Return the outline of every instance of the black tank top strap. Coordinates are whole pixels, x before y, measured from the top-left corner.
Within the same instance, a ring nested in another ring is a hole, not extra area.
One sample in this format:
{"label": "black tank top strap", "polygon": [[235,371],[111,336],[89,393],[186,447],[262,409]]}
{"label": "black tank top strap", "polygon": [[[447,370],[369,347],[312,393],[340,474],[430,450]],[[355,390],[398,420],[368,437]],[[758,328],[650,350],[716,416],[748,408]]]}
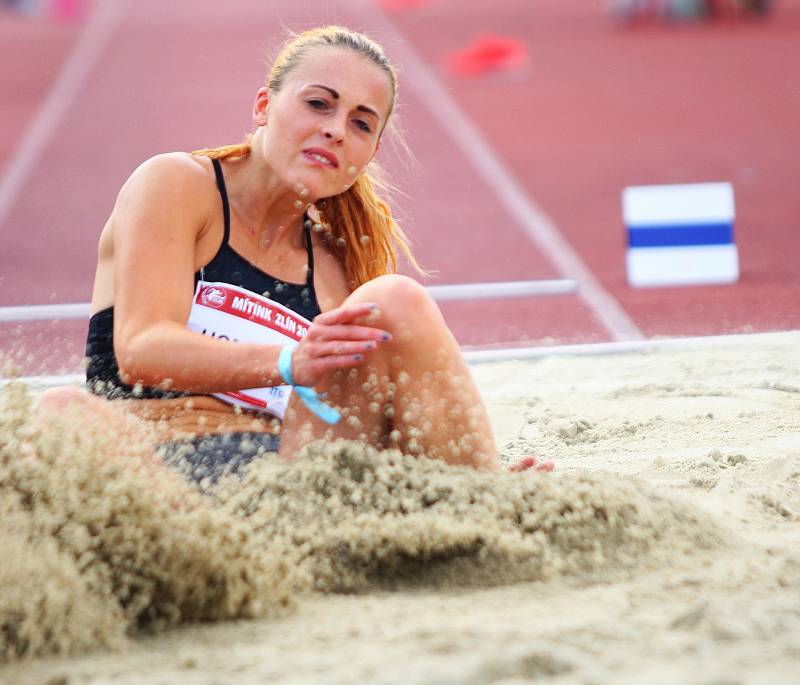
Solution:
{"label": "black tank top strap", "polygon": [[306,246],[307,256],[307,265],[306,286],[312,289],[313,293],[314,279],[314,260],[312,243],[311,224],[310,220],[306,219],[303,224],[304,228]]}
{"label": "black tank top strap", "polygon": [[222,244],[223,247],[228,244],[230,237],[230,212],[229,201],[220,159],[214,158],[211,159],[214,168],[217,186],[222,200],[224,221],[224,234]]}

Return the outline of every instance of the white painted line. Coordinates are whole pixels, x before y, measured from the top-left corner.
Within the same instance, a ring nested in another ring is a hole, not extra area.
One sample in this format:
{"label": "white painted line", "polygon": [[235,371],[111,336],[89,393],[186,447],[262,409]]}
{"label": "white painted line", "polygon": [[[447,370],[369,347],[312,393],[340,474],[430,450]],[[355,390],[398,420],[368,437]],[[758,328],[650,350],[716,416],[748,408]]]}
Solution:
{"label": "white painted line", "polygon": [[519,281],[442,285],[428,286],[427,290],[435,300],[440,301],[477,299],[515,298],[554,295],[571,294],[575,292],[577,286],[572,280]]}
{"label": "white painted line", "polygon": [[373,0],[350,0],[363,17],[369,17],[368,23],[392,39],[391,51],[402,65],[407,87],[416,89],[432,117],[439,122],[442,129],[456,141],[459,150],[463,151],[478,172],[496,193],[529,236],[565,277],[574,280],[578,286],[577,294],[602,323],[614,340],[643,340],[643,334],[612,295],[606,291],[552,221],[536,204],[499,160],[480,132],[448,94],[448,90],[431,71],[385,13],[377,9]]}
{"label": "white painted line", "polygon": [[[482,350],[465,350],[462,355],[469,364],[518,360],[532,360],[555,356],[596,356],[654,352],[673,349],[698,349],[725,346],[747,346],[757,343],[769,343],[796,342],[800,347],[800,329],[780,332],[673,338],[586,344]],[[22,382],[36,390],[65,385],[82,385],[85,378],[83,374],[69,374],[65,375],[33,376],[13,378],[0,378],[0,388],[11,382]]]}
{"label": "white painted line", "polygon": [[45,320],[56,320],[89,319],[91,303],[76,303],[74,304],[36,305],[28,306],[16,306],[0,307],[0,323],[40,321]]}
{"label": "white painted line", "polygon": [[31,376],[12,378],[0,378],[0,390],[9,383],[20,382],[25,384],[32,390],[42,390],[53,387],[57,387],[67,385],[83,385],[85,382],[85,374],[67,374],[65,375],[53,375]]}
{"label": "white painted line", "polygon": [[127,0],[105,0],[93,4],[94,9],[54,84],[48,89],[48,93],[11,156],[0,183],[0,228],[6,220],[20,191],[26,183],[38,160],[53,135],[61,130],[62,121],[82,87],[93,66],[98,60],[122,17]]}
{"label": "white painted line", "polygon": [[[543,280],[541,281],[518,281],[427,286],[427,289],[435,300],[440,301],[474,299],[496,299],[568,294],[575,292],[576,286],[574,282],[569,280]],[[52,320],[83,319],[90,317],[91,303],[74,303],[72,304],[34,305],[0,307],[0,323]]]}
{"label": "white painted line", "polygon": [[469,364],[515,360],[525,360],[556,356],[596,356],[651,352],[672,349],[692,349],[717,346],[751,345],[758,342],[794,340],[800,345],[800,330],[793,331],[676,338],[652,339],[554,346],[477,350],[465,350],[462,355]]}

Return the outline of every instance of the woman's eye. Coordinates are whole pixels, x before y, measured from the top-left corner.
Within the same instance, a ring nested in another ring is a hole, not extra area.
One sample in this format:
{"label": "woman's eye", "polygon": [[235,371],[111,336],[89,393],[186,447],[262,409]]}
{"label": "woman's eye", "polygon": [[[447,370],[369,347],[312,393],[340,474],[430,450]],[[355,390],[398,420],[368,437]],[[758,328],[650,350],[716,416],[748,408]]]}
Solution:
{"label": "woman's eye", "polygon": [[360,119],[356,119],[358,120],[355,120],[356,125],[362,130],[368,133],[371,133],[372,129],[368,122],[365,121]]}
{"label": "woman's eye", "polygon": [[327,107],[327,103],[323,100],[319,99],[313,99],[308,101],[308,104],[313,108],[319,110],[325,109]]}

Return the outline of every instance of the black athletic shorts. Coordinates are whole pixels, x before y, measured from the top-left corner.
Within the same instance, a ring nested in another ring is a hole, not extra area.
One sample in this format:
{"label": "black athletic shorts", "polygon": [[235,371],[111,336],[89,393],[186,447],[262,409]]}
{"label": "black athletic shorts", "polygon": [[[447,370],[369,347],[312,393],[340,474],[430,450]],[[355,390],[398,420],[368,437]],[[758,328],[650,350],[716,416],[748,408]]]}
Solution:
{"label": "black athletic shorts", "polygon": [[190,480],[200,483],[207,480],[214,485],[222,475],[236,474],[245,466],[268,452],[278,452],[280,444],[280,436],[267,433],[251,432],[234,432],[195,437],[183,440],[169,441],[161,444],[158,450],[167,465],[181,470]]}

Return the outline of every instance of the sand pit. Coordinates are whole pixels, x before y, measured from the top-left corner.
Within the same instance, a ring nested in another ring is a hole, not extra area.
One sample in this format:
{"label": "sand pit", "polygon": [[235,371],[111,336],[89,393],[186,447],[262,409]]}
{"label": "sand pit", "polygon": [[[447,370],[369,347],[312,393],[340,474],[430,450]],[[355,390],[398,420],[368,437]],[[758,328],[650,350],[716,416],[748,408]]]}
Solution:
{"label": "sand pit", "polygon": [[506,461],[532,451],[557,461],[556,474],[483,474],[391,453],[377,454],[348,443],[311,446],[290,466],[268,457],[250,467],[242,481],[224,483],[209,497],[183,495],[182,484],[145,468],[131,470],[138,457],[111,438],[83,434],[78,443],[54,425],[36,429],[21,390],[5,391],[0,430],[0,639],[2,683],[506,683],[796,683],[800,639],[800,335],[783,334],[734,345],[615,356],[547,359],[474,366]]}

